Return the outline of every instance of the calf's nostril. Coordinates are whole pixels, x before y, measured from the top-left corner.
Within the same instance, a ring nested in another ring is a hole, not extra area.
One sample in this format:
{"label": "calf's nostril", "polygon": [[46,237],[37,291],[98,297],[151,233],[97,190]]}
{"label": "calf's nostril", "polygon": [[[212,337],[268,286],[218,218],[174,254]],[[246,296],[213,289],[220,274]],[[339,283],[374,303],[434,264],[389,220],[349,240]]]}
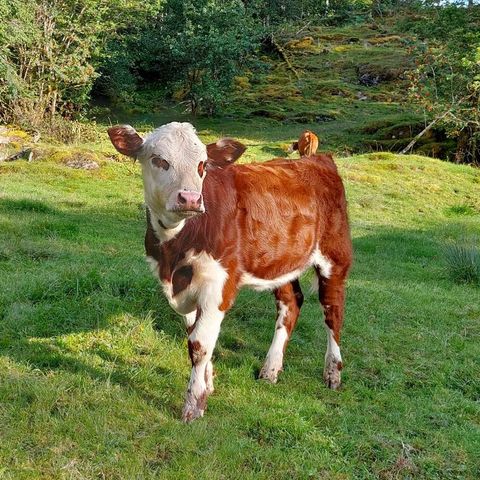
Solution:
{"label": "calf's nostril", "polygon": [[183,193],[178,193],[178,201],[180,204],[184,204],[187,203],[187,199],[181,194]]}

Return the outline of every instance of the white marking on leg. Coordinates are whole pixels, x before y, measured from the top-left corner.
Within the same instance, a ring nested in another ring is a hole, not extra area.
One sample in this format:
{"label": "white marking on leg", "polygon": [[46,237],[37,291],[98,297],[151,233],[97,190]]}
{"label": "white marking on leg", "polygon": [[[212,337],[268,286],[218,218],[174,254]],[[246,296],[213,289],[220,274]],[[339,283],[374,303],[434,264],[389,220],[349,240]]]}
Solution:
{"label": "white marking on leg", "polygon": [[208,310],[202,309],[202,312],[195,326],[194,330],[189,337],[189,341],[193,348],[199,350],[194,350],[192,359],[194,363],[192,369],[183,412],[183,420],[190,421],[203,415],[208,393],[208,376],[209,372],[207,371],[220,330],[221,322],[225,314],[217,309],[212,309]]}
{"label": "white marking on leg", "polygon": [[207,394],[208,395],[212,394],[214,391],[213,376],[214,378],[213,369],[213,365],[211,361],[209,361],[206,366],[205,373],[206,386]]}
{"label": "white marking on leg", "polygon": [[224,314],[219,308],[223,299],[223,287],[228,275],[220,263],[204,252],[191,257],[190,262],[193,267],[194,274],[190,288],[195,294],[198,307],[201,313],[195,324],[195,327],[189,337],[190,344],[199,350],[199,358],[195,359],[194,365],[192,369],[182,418],[186,421],[190,421],[203,415],[207,395],[213,390],[213,366],[211,366],[211,358],[219,333]]}
{"label": "white marking on leg", "polygon": [[325,325],[327,332],[327,350],[325,356],[324,375],[323,373],[324,380],[328,387],[332,389],[337,389],[341,383],[341,374],[340,372],[342,359],[339,346],[335,340],[333,330],[326,325]]}
{"label": "white marking on leg", "polygon": [[288,332],[284,324],[284,321],[288,314],[289,310],[287,305],[280,301],[278,303],[278,314],[276,322],[276,326],[273,340],[267,355],[264,366],[262,368],[259,376],[274,383],[277,381],[278,375],[283,366],[283,357],[285,344],[288,340],[289,337]]}
{"label": "white marking on leg", "polygon": [[192,326],[194,325],[196,318],[197,314],[196,310],[193,311],[185,315],[184,316],[184,320],[185,326],[187,329],[187,330]]}
{"label": "white marking on leg", "polygon": [[331,358],[337,363],[342,361],[341,353],[340,348],[335,339],[334,336],[333,330],[326,325],[325,325],[327,332],[327,349],[325,357],[325,360]]}

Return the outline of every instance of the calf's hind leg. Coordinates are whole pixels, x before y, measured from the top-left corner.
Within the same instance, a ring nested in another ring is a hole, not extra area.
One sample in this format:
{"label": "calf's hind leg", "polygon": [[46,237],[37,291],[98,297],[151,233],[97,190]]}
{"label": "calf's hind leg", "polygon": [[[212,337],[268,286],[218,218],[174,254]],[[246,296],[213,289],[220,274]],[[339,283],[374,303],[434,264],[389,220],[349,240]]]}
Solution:
{"label": "calf's hind leg", "polygon": [[273,383],[277,381],[279,372],[282,370],[284,353],[289,339],[297,321],[303,301],[303,296],[298,279],[293,281],[273,291],[276,299],[277,315],[274,337],[266,358],[265,362],[259,374],[259,378],[268,380]]}
{"label": "calf's hind leg", "polygon": [[334,266],[329,277],[323,276],[318,268],[316,270],[319,282],[319,299],[323,307],[324,313],[325,325],[327,333],[327,350],[325,356],[325,363],[323,376],[326,386],[332,389],[336,389],[340,386],[341,382],[342,359],[340,351],[340,336],[344,315],[344,309],[345,289],[344,284],[348,269]]}

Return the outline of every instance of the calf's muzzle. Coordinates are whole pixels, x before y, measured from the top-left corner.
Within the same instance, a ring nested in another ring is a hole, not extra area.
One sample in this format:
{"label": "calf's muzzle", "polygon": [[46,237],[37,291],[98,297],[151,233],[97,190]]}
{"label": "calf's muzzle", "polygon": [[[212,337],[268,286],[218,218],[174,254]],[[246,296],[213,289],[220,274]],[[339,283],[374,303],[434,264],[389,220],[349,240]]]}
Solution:
{"label": "calf's muzzle", "polygon": [[192,191],[188,191],[184,190],[178,192],[177,199],[177,203],[176,210],[180,211],[191,212],[196,212],[200,213],[204,212],[204,208],[202,200],[202,194],[198,192]]}

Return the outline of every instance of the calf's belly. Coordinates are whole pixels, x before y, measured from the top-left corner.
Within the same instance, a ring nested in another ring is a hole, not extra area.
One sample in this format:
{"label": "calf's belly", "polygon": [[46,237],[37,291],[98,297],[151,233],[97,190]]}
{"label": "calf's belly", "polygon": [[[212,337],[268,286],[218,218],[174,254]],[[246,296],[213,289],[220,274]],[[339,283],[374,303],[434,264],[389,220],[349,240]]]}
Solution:
{"label": "calf's belly", "polygon": [[[240,281],[242,286],[246,286],[259,291],[275,289],[296,279],[310,267],[314,266],[319,268],[322,275],[328,278],[331,272],[332,262],[316,247],[309,256],[303,259],[299,259],[293,267],[285,270],[286,260],[279,259],[274,268],[256,270],[244,272],[241,277]],[[274,271],[279,273],[273,277],[269,274]]]}

